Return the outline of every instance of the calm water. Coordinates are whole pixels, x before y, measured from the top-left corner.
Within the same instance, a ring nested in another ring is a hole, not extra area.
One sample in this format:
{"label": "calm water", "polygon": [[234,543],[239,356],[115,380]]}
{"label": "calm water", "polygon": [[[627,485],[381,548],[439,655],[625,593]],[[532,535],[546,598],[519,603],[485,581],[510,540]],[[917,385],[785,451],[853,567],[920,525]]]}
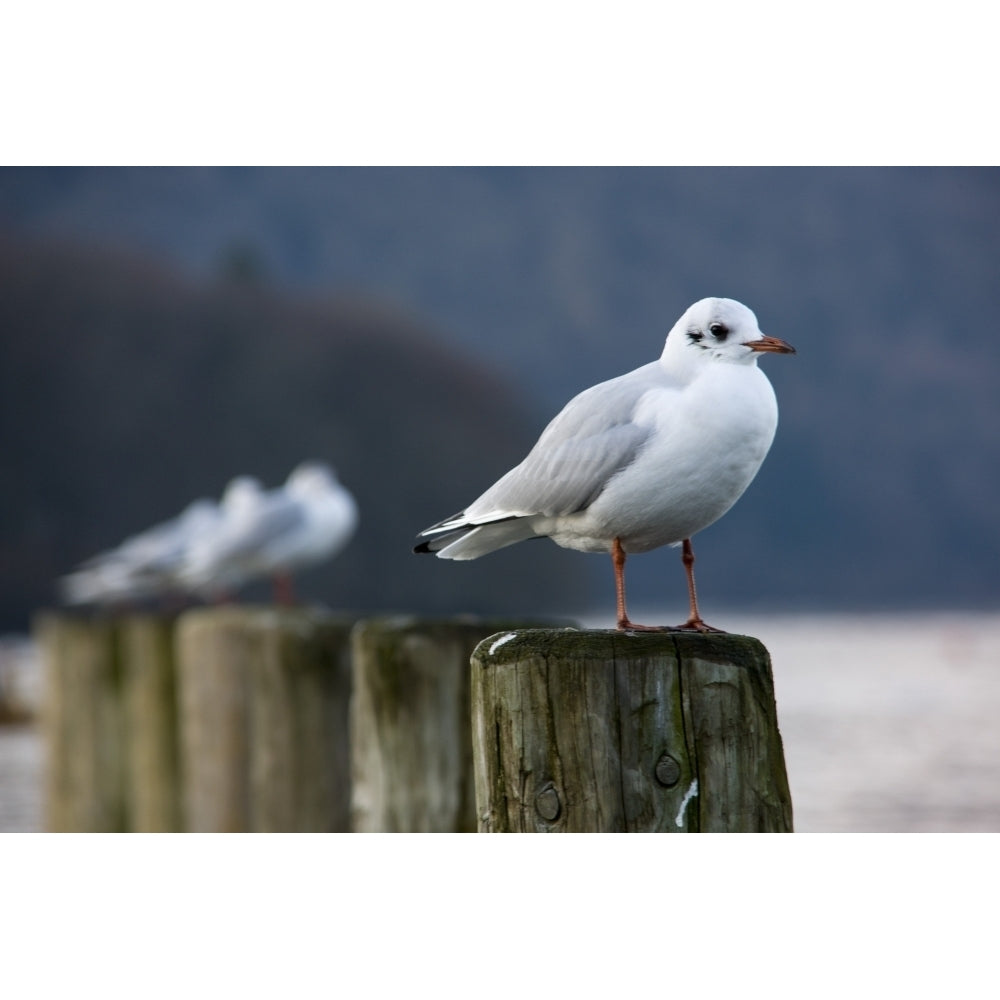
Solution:
{"label": "calm water", "polygon": [[[778,710],[798,831],[939,832],[1000,831],[1000,615],[932,615],[910,616],[748,618],[738,629],[758,636],[771,652]],[[736,631],[736,620],[726,625]]]}
{"label": "calm water", "polygon": [[34,727],[1,725],[0,730],[0,832],[33,832],[41,829],[42,819],[41,776],[42,770],[42,751],[41,742]]}
{"label": "calm water", "polygon": [[[797,832],[921,832],[1000,831],[1000,615],[840,616],[755,616],[736,614],[712,617],[713,623],[760,638],[772,654],[778,712],[793,800]],[[28,831],[41,829],[41,745],[36,731],[28,727],[0,727],[0,831]]]}

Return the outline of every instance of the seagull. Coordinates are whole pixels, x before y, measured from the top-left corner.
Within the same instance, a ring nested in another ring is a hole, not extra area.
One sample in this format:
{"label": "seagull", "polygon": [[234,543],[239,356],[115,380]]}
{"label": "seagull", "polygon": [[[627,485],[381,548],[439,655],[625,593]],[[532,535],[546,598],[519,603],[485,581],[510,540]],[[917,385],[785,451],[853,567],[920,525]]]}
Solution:
{"label": "seagull", "polygon": [[168,592],[177,586],[175,574],[188,547],[215,529],[220,517],[218,505],[209,499],[199,499],[189,504],[180,515],[128,538],[116,548],[90,558],[73,572],[61,578],[58,585],[65,604],[113,604],[144,599]]}
{"label": "seagull", "polygon": [[[526,457],[464,510],[420,532],[414,551],[454,560],[473,559],[528,538],[547,537],[564,548],[611,554],[615,580],[617,629],[623,631],[722,631],[704,623],[698,608],[691,537],[723,516],[748,488],[771,446],[777,425],[777,404],[772,386],[756,362],[764,353],[795,354],[788,343],[761,333],[755,314],[742,303],[726,298],[705,298],[691,305],[669,332],[660,359],[581,392],[551,421]],[[676,628],[636,625],[626,611],[624,572],[626,556],[681,544],[690,606],[689,620]]]}
{"label": "seagull", "polygon": [[283,487],[266,492],[253,477],[239,477],[229,484],[221,504],[223,515],[217,532],[190,550],[181,577],[190,590],[215,596],[257,578],[272,576],[278,603],[292,604],[291,571],[324,561],[336,555],[352,537],[358,522],[357,506],[351,494],[341,485],[331,467],[321,462],[304,462],[292,471]]}
{"label": "seagull", "polygon": [[183,553],[176,575],[184,590],[199,596],[212,599],[219,599],[230,591],[236,589],[247,581],[247,575],[232,562],[225,564],[224,555],[226,548],[251,529],[260,509],[266,502],[266,493],[259,479],[248,475],[240,475],[231,479],[225,488],[218,505],[218,518],[213,530],[201,535],[190,543]]}
{"label": "seagull", "polygon": [[292,571],[331,559],[344,548],[355,532],[358,524],[358,509],[354,498],[340,483],[333,469],[324,462],[308,461],[301,464],[289,475],[285,489],[287,496],[297,503],[301,514],[300,523],[277,539],[269,554],[276,583],[279,602],[289,604],[293,603]]}

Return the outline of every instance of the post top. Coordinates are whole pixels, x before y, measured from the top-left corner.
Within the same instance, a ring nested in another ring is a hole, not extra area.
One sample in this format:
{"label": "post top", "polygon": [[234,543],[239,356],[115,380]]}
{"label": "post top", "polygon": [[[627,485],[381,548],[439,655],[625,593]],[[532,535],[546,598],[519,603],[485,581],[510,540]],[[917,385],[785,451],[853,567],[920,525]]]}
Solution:
{"label": "post top", "polygon": [[672,659],[692,659],[747,665],[769,661],[768,651],[756,637],[732,633],[703,633],[674,631],[652,632],[631,632],[612,629],[542,628],[503,630],[483,639],[473,653],[474,661],[484,666],[513,662],[537,657],[572,660],[616,660],[636,658],[661,657]]}

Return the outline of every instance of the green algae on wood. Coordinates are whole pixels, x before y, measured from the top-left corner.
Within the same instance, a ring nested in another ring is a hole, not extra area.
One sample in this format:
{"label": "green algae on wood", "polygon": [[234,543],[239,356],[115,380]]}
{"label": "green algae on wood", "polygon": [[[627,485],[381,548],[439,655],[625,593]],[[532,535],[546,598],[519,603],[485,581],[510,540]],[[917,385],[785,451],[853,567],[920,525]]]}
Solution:
{"label": "green algae on wood", "polygon": [[353,620],[309,608],[200,608],[182,614],[176,627],[185,826],[191,831],[324,832],[347,831],[349,818],[348,643]]}
{"label": "green algae on wood", "polygon": [[554,624],[549,622],[462,616],[434,620],[409,616],[388,616],[361,620],[352,632],[353,694],[351,706],[352,800],[352,827],[359,832],[474,832],[476,824],[470,721],[469,668],[470,655],[484,637],[499,630]]}
{"label": "green algae on wood", "polygon": [[173,637],[175,621],[173,617],[150,614],[129,614],[117,624],[120,645],[125,749],[125,775],[129,828],[132,832],[175,832],[182,830],[179,752],[177,729],[177,703]]}
{"label": "green algae on wood", "polygon": [[45,749],[44,808],[46,829],[51,832],[121,832],[127,828],[124,768],[124,741],[118,635],[114,623],[106,617],[44,611],[36,616],[32,629],[44,656],[45,675],[41,725]]}

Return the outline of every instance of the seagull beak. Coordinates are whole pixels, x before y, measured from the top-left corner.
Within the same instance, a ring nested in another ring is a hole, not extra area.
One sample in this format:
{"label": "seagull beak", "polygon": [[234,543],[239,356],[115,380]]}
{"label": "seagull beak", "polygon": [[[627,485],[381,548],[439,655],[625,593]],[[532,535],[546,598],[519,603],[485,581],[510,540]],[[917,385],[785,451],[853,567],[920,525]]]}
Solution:
{"label": "seagull beak", "polygon": [[788,354],[792,354],[796,353],[795,349],[787,343],[777,338],[763,335],[760,339],[748,342],[743,345],[756,352],[768,352]]}

